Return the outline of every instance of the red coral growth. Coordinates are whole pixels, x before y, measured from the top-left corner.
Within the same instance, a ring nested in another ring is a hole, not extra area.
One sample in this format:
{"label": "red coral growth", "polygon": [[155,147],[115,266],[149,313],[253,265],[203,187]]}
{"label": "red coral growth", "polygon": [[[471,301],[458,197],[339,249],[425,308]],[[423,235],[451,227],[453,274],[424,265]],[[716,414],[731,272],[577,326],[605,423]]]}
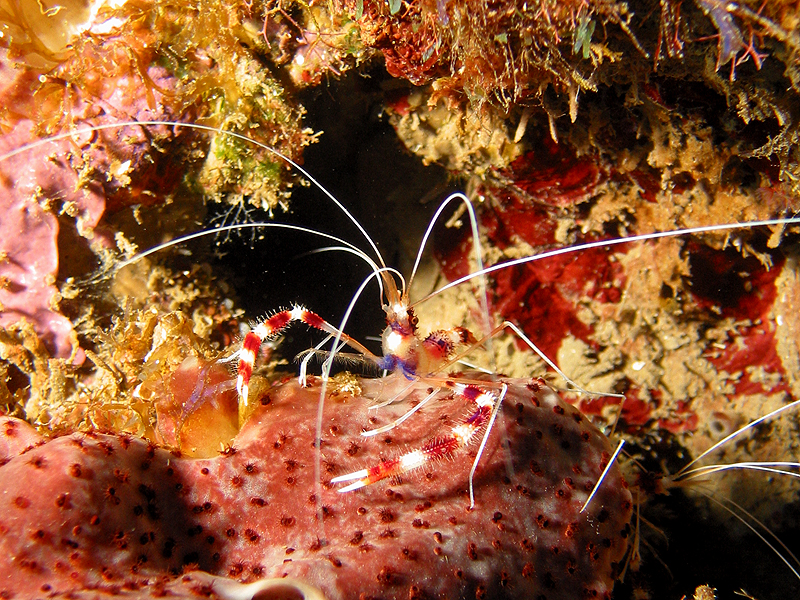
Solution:
{"label": "red coral growth", "polygon": [[[628,541],[631,498],[616,467],[584,514],[581,508],[610,455],[609,441],[585,419],[542,384],[535,393],[514,381],[504,402],[510,456],[493,433],[476,474],[476,508],[469,511],[465,487],[472,456],[463,453],[444,470],[435,465],[388,488],[378,484],[356,493],[340,494],[323,481],[321,489],[314,484],[314,447],[317,389],[302,389],[294,382],[271,389],[272,403],[259,407],[235,440],[237,453],[208,459],[179,458],[136,439],[124,443],[114,435],[64,436],[13,458],[0,469],[0,483],[8,500],[24,496],[30,505],[23,509],[11,501],[3,510],[0,531],[0,594],[21,597],[38,593],[46,583],[52,593],[108,588],[129,581],[135,586],[162,584],[148,589],[153,596],[184,583],[215,582],[214,590],[223,594],[228,576],[246,582],[268,577],[293,577],[319,587],[329,597],[381,596],[386,598],[492,596],[509,587],[530,598],[544,592],[549,599],[608,595]],[[346,451],[367,422],[360,398],[327,406],[324,422],[337,425],[337,435],[322,435],[323,461],[337,474],[377,460],[387,452],[436,433],[440,417],[462,409],[448,401],[426,410],[392,431],[393,445],[388,448],[383,440],[361,439],[358,464]],[[378,421],[386,423],[408,408],[400,406],[380,410]],[[292,441],[276,449],[272,441],[289,430]],[[46,470],[31,465],[33,453],[46,459]],[[75,479],[69,472],[78,463],[84,476]],[[295,484],[285,483],[289,459]],[[190,571],[198,568],[215,575],[214,579]],[[236,488],[228,483],[237,475],[243,482]],[[28,565],[25,578],[18,576],[22,564]],[[536,475],[527,466],[534,461],[539,467]],[[327,516],[322,524],[317,519],[318,509]],[[123,484],[119,472],[131,473]]]}
{"label": "red coral growth", "polygon": [[662,418],[658,420],[658,426],[662,429],[675,433],[689,432],[696,431],[699,421],[699,416],[689,408],[689,402],[678,402],[674,410],[674,417],[668,418]]}
{"label": "red coral growth", "polygon": [[[578,318],[576,300],[581,296],[574,293],[579,285],[599,290],[605,295],[604,283],[613,279],[615,268],[602,253],[596,255],[587,253],[582,255],[567,256],[559,260],[536,263],[515,269],[506,269],[497,273],[492,288],[492,309],[520,325],[547,356],[556,356],[563,340],[570,335],[591,344],[592,328]],[[607,260],[598,263],[597,258]]]}
{"label": "red coral growth", "polygon": [[513,103],[541,97],[549,83],[559,92],[568,89],[594,89],[590,74],[590,49],[597,22],[619,25],[615,37],[627,39],[623,43],[627,49],[640,48],[628,30],[621,5],[614,3],[590,2],[524,2],[520,0],[505,0],[489,3],[479,0],[456,2],[437,0],[374,2],[356,2],[340,1],[359,22],[362,41],[369,47],[378,49],[383,53],[389,73],[420,85],[435,79],[434,85],[440,93],[452,92],[478,102],[489,100],[507,108]]}
{"label": "red coral growth", "polygon": [[[544,353],[551,357],[556,357],[564,337],[573,336],[591,345],[592,327],[579,319],[577,313],[579,299],[587,297],[602,303],[618,303],[626,279],[619,263],[612,260],[612,253],[603,248],[558,257],[496,272],[490,299],[493,311],[519,324]],[[579,158],[569,146],[553,144],[550,140],[545,140],[542,151],[529,152],[514,162],[504,175],[512,184],[492,192],[496,200],[482,215],[482,227],[493,246],[502,250],[524,241],[538,251],[555,246],[559,214],[553,207],[573,208],[589,199],[606,177],[597,162],[587,157]],[[469,240],[440,237],[437,241],[438,256],[445,276],[453,280],[468,273],[471,248]],[[594,241],[588,236],[579,241]]]}
{"label": "red coral growth", "polygon": [[379,32],[373,43],[374,47],[383,52],[387,72],[394,77],[404,77],[415,85],[422,85],[429,82],[441,68],[439,64],[440,52],[436,38],[435,23],[431,22],[431,15],[419,15],[419,8],[415,6],[409,8],[403,19],[390,19],[380,15],[372,25]]}
{"label": "red coral growth", "polygon": [[731,248],[720,251],[695,243],[688,244],[692,277],[691,290],[701,308],[719,307],[723,316],[743,320],[756,321],[766,317],[776,298],[775,281],[783,265],[783,259],[768,270],[755,256],[743,257],[735,250]]}
{"label": "red coral growth", "polygon": [[643,390],[632,388],[626,392],[624,400],[611,397],[591,397],[582,399],[579,404],[581,412],[588,416],[599,416],[603,414],[603,409],[607,406],[617,406],[621,407],[620,419],[624,424],[635,428],[643,426],[650,421],[652,413],[652,406],[649,400],[643,400],[641,397]]}
{"label": "red coral growth", "polygon": [[736,342],[710,351],[708,358],[717,369],[729,373],[742,373],[735,383],[735,394],[742,395],[791,391],[784,379],[778,384],[752,380],[752,370],[758,368],[769,374],[785,375],[783,363],[778,353],[775,324],[770,316],[777,298],[776,279],[781,272],[783,261],[768,269],[754,257],[743,258],[733,250],[717,251],[693,243],[690,263],[692,268],[692,291],[700,307],[717,306],[723,316],[731,317],[740,323],[729,335]]}
{"label": "red coral growth", "polygon": [[569,206],[583,202],[589,199],[597,186],[606,178],[600,167],[600,162],[590,156],[578,157],[572,147],[567,144],[557,144],[548,138],[544,138],[539,149],[529,152],[515,160],[510,166],[508,174],[515,188],[527,194],[534,202],[554,206]]}

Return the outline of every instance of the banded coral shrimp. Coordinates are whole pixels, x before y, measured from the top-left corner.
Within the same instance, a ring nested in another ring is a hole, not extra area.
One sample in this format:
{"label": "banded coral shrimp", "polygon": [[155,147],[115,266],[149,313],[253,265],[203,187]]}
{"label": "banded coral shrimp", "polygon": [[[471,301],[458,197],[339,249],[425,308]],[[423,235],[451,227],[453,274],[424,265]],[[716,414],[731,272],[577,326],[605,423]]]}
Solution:
{"label": "banded coral shrimp", "polygon": [[[626,527],[631,508],[629,494],[619,486],[606,486],[600,494],[626,504],[610,518],[589,528],[545,516],[543,508],[531,513],[527,490],[539,485],[532,478],[540,476],[518,464],[519,490],[488,484],[505,471],[499,453],[487,451],[476,500],[496,510],[463,512],[468,503],[452,478],[434,475],[424,491],[384,489],[370,485],[360,494],[342,494],[324,487],[318,496],[319,477],[308,474],[321,440],[315,421],[317,388],[306,391],[291,382],[271,390],[229,447],[200,463],[143,444],[139,438],[110,436],[92,431],[81,437],[66,436],[41,447],[45,457],[36,464],[55,464],[58,453],[91,452],[98,438],[105,461],[97,467],[101,507],[80,505],[87,522],[111,534],[111,548],[103,535],[96,539],[104,560],[135,569],[134,574],[160,575],[193,565],[221,576],[243,579],[292,574],[347,597],[362,593],[394,597],[493,595],[510,586],[521,593],[553,586],[565,576],[573,581],[560,594],[575,588],[606,596],[613,581],[612,561],[625,549]],[[535,393],[544,407],[539,422],[557,425],[580,455],[569,458],[551,436],[535,446],[517,445],[517,459],[526,461],[531,449],[548,450],[541,458],[543,480],[561,477],[564,466],[551,470],[544,465],[556,455],[584,466],[571,485],[590,486],[609,442],[576,412],[543,387]],[[335,419],[326,421],[324,463],[340,470],[349,460],[376,461],[388,440],[358,448],[359,422],[350,405],[328,402]],[[534,390],[515,385],[507,399],[514,398],[517,412],[508,434],[529,438],[534,404],[527,402]],[[62,564],[58,548],[45,555],[25,558],[52,574],[49,591],[64,589],[52,561]],[[204,374],[193,380],[189,369],[177,376],[200,384],[190,387],[190,400],[212,400]],[[19,546],[16,530],[0,533],[5,555],[15,560],[29,551]],[[425,422],[413,418],[393,435],[397,444],[414,444],[419,439],[413,428]],[[56,482],[62,493],[70,494],[88,459],[67,470],[68,480]],[[549,542],[556,551],[533,557],[538,544],[528,537],[533,521],[539,519],[539,545]],[[133,551],[131,528],[139,536],[140,516],[153,525],[138,541],[154,552]],[[15,491],[28,516],[25,527],[39,508]],[[167,360],[160,348],[146,353],[145,364]],[[97,573],[76,570],[74,579],[93,584]],[[27,469],[26,458],[7,463],[0,476],[8,475],[10,467]],[[321,509],[326,538],[318,537],[317,506]],[[468,469],[473,458],[459,455],[453,459]],[[591,558],[579,550],[589,542],[596,549]],[[0,561],[0,582],[10,569],[8,561]],[[3,483],[8,491],[23,479],[15,477]],[[74,537],[85,531],[68,521]],[[174,335],[168,329],[152,336],[157,339]],[[442,417],[453,411],[442,404],[437,411]],[[56,499],[41,508],[64,508]],[[440,498],[430,496],[435,488],[442,490]],[[383,417],[398,406],[382,409]],[[172,518],[158,520],[163,510]],[[564,499],[573,493],[558,489]],[[106,475],[122,478],[107,483]],[[132,505],[141,495],[146,503]],[[574,513],[580,507],[568,501]],[[49,530],[40,528],[45,539]]]}
{"label": "banded coral shrimp", "polygon": [[[342,240],[334,240],[335,243],[343,245],[347,243]],[[676,233],[669,233],[663,235],[678,235],[677,231]],[[340,326],[335,329],[341,329],[345,327],[341,324]],[[623,240],[626,241],[630,241],[630,239],[628,240]],[[238,226],[236,227],[240,227],[242,226]],[[353,249],[351,246],[351,250]],[[413,485],[413,481],[411,484]],[[738,225],[734,225],[737,226],[738,228]],[[253,225],[256,226],[258,225]]]}

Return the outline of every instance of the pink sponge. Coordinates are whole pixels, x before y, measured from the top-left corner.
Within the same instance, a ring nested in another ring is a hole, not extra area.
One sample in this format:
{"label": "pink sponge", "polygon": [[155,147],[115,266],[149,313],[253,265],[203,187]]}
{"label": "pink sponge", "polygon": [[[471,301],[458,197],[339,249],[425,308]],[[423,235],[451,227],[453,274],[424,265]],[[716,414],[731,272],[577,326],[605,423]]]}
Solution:
{"label": "pink sponge", "polygon": [[[91,134],[85,133],[55,142],[48,142],[0,161],[0,327],[6,327],[23,319],[31,323],[54,356],[67,359],[74,351],[76,363],[83,360],[72,324],[58,309],[56,281],[61,261],[69,260],[69,255],[59,257],[59,215],[62,224],[74,217],[76,233],[73,237],[81,243],[109,244],[97,229],[106,210],[115,211],[126,205],[162,202],[182,177],[185,165],[172,154],[154,150],[153,138],[164,147],[178,138],[185,142],[197,135],[186,128],[179,133],[162,126],[145,129],[135,127],[115,128]],[[120,120],[116,115],[129,115],[142,120],[167,120],[176,118],[164,105],[149,107],[144,90],[136,77],[117,77],[101,86],[99,98],[72,97],[69,118],[76,129],[85,129],[90,125],[106,125]],[[0,157],[40,141],[36,124],[37,107],[34,92],[40,84],[36,73],[13,68],[0,60],[0,105],[13,107],[13,128],[0,135]],[[163,68],[153,66],[148,69],[148,77],[164,89],[172,89],[176,82]],[[94,179],[86,177],[88,173],[100,173]],[[62,250],[74,250],[62,241]],[[98,111],[97,102],[106,108]]]}
{"label": "pink sponge", "polygon": [[[450,461],[425,467],[403,479],[340,495],[329,479],[367,466],[436,435],[444,435],[463,415],[468,405],[457,398],[438,400],[386,434],[364,439],[359,432],[391,421],[410,407],[405,403],[368,412],[363,398],[328,399],[323,418],[320,486],[316,484],[314,443],[318,388],[302,389],[294,381],[272,388],[232,444],[218,456],[205,459],[184,459],[139,439],[105,434],[71,434],[40,445],[30,444],[0,468],[0,597],[28,598],[44,593],[140,591],[141,596],[169,592],[188,596],[205,588],[223,596],[224,581],[252,582],[289,576],[321,590],[327,598],[476,598],[506,596],[553,599],[608,597],[628,545],[632,496],[615,466],[584,514],[579,512],[610,456],[609,440],[542,382],[513,381],[475,477],[476,507],[470,511],[467,485],[474,449]],[[6,417],[0,424],[0,439],[8,439],[9,454],[20,450],[13,436],[31,435],[20,422]]]}
{"label": "pink sponge", "polygon": [[[0,326],[7,326],[24,318],[33,324],[55,355],[66,358],[70,355],[73,343],[71,322],[54,308],[53,300],[57,292],[54,284],[59,264],[57,242],[59,227],[56,216],[41,206],[36,200],[44,201],[49,185],[55,189],[75,189],[75,180],[65,180],[62,169],[38,156],[21,158],[0,163],[0,172],[3,176],[0,188],[0,292]],[[29,133],[31,123],[19,123],[12,132],[0,137],[0,153],[11,150],[33,139]],[[96,221],[103,212],[102,198],[87,193],[82,205],[91,220]]]}

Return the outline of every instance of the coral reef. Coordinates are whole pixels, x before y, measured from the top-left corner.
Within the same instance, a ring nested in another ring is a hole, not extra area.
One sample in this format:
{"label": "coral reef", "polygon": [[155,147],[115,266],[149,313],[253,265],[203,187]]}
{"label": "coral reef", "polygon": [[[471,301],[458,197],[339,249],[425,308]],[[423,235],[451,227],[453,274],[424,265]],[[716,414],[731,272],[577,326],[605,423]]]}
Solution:
{"label": "coral reef", "polygon": [[[362,39],[366,45],[380,50],[384,56],[389,74],[407,79],[417,86],[432,82],[438,94],[465,96],[472,102],[496,104],[507,110],[516,103],[540,103],[548,85],[576,97],[579,91],[597,90],[597,80],[604,76],[596,71],[601,64],[616,61],[621,50],[645,53],[628,27],[631,15],[625,3],[603,2],[527,2],[508,1],[487,5],[481,2],[436,2],[432,1],[412,2],[364,2],[360,22]],[[602,42],[592,44],[592,38],[598,21],[603,29]]]}
{"label": "coral reef", "polygon": [[[585,511],[582,507],[612,452],[607,438],[541,382],[512,382],[503,410],[507,440],[492,436],[481,460],[476,482],[476,507],[470,511],[465,486],[473,453],[464,453],[445,468],[440,464],[387,486],[371,486],[362,493],[341,495],[324,482],[334,475],[435,433],[462,409],[446,398],[404,426],[378,439],[358,439],[360,428],[389,422],[404,412],[404,407],[383,408],[367,421],[362,398],[341,394],[327,399],[322,444],[322,486],[315,485],[315,418],[318,387],[302,389],[293,381],[269,389],[230,446],[209,459],[188,459],[127,435],[75,434],[44,441],[21,421],[5,417],[0,424],[5,454],[0,479],[5,504],[0,524],[0,588],[5,596],[27,597],[44,592],[56,594],[91,589],[108,592],[145,588],[155,596],[165,581],[198,569],[244,581],[290,576],[320,588],[328,598],[350,598],[363,594],[390,598],[543,595],[549,598],[573,598],[577,594],[607,597],[629,544],[632,498],[615,466]],[[180,370],[181,386],[203,380],[205,366]],[[387,384],[364,380],[368,396]]]}
{"label": "coral reef", "polygon": [[[173,398],[168,384],[180,367],[218,355],[220,347],[228,347],[238,330],[237,317],[241,311],[232,310],[232,300],[222,297],[218,286],[209,280],[210,272],[202,268],[195,268],[179,276],[166,269],[145,264],[119,272],[112,288],[116,294],[125,294],[122,313],[113,315],[106,327],[98,327],[99,317],[90,314],[84,318],[91,323],[91,348],[86,349],[87,360],[80,370],[66,360],[52,357],[31,323],[17,323],[0,332],[0,356],[5,377],[0,382],[0,399],[6,412],[23,416],[44,433],[106,430],[146,437],[193,454],[191,447],[181,443],[181,425],[190,425],[194,418],[190,413],[161,418],[162,430],[156,428],[161,398]],[[222,367],[220,372],[209,369],[206,384],[222,398],[222,380],[230,381],[229,373]],[[147,303],[148,309],[137,308]],[[229,441],[235,430],[224,441]]]}
{"label": "coral reef", "polygon": [[[55,277],[85,276],[112,245],[135,237],[143,224],[149,230],[142,242],[180,233],[191,225],[185,214],[202,215],[203,198],[229,203],[232,214],[246,214],[248,204],[267,210],[284,205],[294,177],[266,151],[239,145],[231,138],[210,141],[196,130],[151,125],[109,128],[118,122],[143,121],[193,122],[202,118],[207,125],[244,131],[295,159],[314,136],[302,126],[303,109],[289,101],[282,87],[239,40],[242,32],[223,24],[231,15],[228,6],[209,5],[202,10],[165,2],[95,4],[56,6],[44,11],[22,9],[0,13],[4,46],[1,63],[3,108],[0,114],[3,185],[7,191],[0,209],[4,229],[0,249],[0,325],[7,326],[23,318],[32,323],[53,355],[83,362],[83,350],[70,321],[58,307],[64,291],[56,288]],[[138,226],[119,229],[115,214],[132,207]],[[170,207],[148,224],[141,210],[149,206]],[[81,133],[40,145],[37,140],[65,131]],[[238,28],[245,28],[243,13]]]}
{"label": "coral reef", "polygon": [[[726,232],[692,240],[665,239],[653,242],[587,250],[496,272],[490,281],[490,301],[497,318],[517,322],[542,351],[587,389],[619,391],[627,396],[621,407],[621,426],[640,435],[677,433],[693,456],[738,427],[798,396],[797,353],[791,304],[797,293],[796,260],[791,252],[793,234],[777,227],[770,237],[754,232]],[[680,153],[674,141],[655,144],[647,154],[628,147],[628,163],[608,161],[590,152],[579,156],[566,142],[556,145],[544,138],[537,151],[524,154],[503,173],[507,185],[478,188],[488,201],[482,219],[487,264],[536,254],[555,247],[675,228],[768,218],[798,210],[796,197],[772,191],[780,186],[754,169],[733,148],[711,147],[705,130],[692,135],[684,126]],[[439,255],[444,274],[454,280],[472,270],[470,238],[451,233],[440,238]],[[728,456],[744,460],[766,460],[796,448],[790,424],[776,425],[778,442],[751,446]],[[610,398],[583,398],[579,404],[585,413],[616,420],[616,402]],[[508,361],[506,345],[501,343],[496,361],[503,373],[529,373],[533,365],[524,355]],[[471,290],[461,290],[458,300],[439,300],[444,304],[465,305]]]}
{"label": "coral reef", "polygon": [[[430,161],[430,147],[440,147],[441,162],[462,176],[488,177],[483,163],[459,165],[452,160],[464,151],[446,152],[453,143],[452,131],[413,126],[434,117],[444,106],[455,113],[449,120],[466,122],[467,140],[485,127],[499,133],[516,122],[515,144],[521,140],[530,121],[535,130],[544,125],[555,142],[571,129],[584,110],[590,112],[588,120],[604,119],[623,102],[629,109],[646,98],[681,113],[684,119],[694,123],[696,112],[664,100],[662,94],[683,103],[690,99],[701,106],[708,101],[704,96],[723,95],[726,106],[717,133],[721,135],[735,131],[760,142],[748,151],[755,157],[780,161],[780,177],[795,193],[799,192],[797,107],[800,90],[800,46],[797,11],[785,3],[660,2],[622,3],[596,2],[498,2],[490,6],[477,2],[365,2],[360,23],[363,44],[383,51],[389,73],[425,87],[410,91],[411,103],[391,98],[390,106],[401,105],[398,132],[409,149]],[[496,156],[506,143],[501,135],[487,144],[480,142],[471,149]],[[596,137],[589,140],[601,148],[609,142],[597,124],[587,126]],[[624,133],[646,137],[660,135],[656,127],[652,132],[636,129]],[[507,153],[506,166],[518,155]],[[493,122],[504,119],[508,125],[497,127]],[[612,118],[626,120],[629,115],[615,114]],[[421,144],[420,135],[431,139]]]}
{"label": "coral reef", "polygon": [[[289,260],[302,251],[276,240],[266,253],[284,252],[265,286],[252,285],[251,272],[262,268],[248,245],[221,269],[194,247],[142,260],[118,272],[114,244],[126,255],[201,226],[208,205],[221,222],[255,219],[253,209],[286,209],[298,178],[271,154],[241,140],[175,127],[144,125],[76,135],[11,156],[7,153],[59,132],[135,119],[197,122],[244,134],[296,160],[315,137],[306,122],[335,136],[329,154],[371,153],[336,166],[364,188],[402,162],[364,141],[363,131],[390,138],[389,123],[410,154],[444,167],[479,207],[485,261],[490,264],[570,244],[632,234],[796,213],[800,191],[800,45],[796,2],[645,1],[621,2],[347,0],[320,4],[277,0],[0,3],[0,158],[3,193],[0,209],[0,409],[33,425],[7,419],[1,488],[31,506],[8,505],[16,517],[0,517],[6,573],[31,572],[30,597],[56,591],[76,571],[82,596],[155,581],[154,593],[224,593],[234,582],[293,573],[296,594],[345,589],[381,596],[435,596],[437,581],[455,594],[559,595],[547,571],[571,567],[528,516],[538,475],[530,466],[536,410],[525,397],[504,407],[522,493],[504,480],[502,435],[493,436],[479,493],[500,508],[463,512],[467,460],[352,496],[313,489],[315,393],[276,387],[243,428],[226,366],[240,333],[238,295],[250,288],[261,300],[251,315],[274,307],[266,297],[279,278],[294,286],[301,274]],[[672,470],[753,418],[799,397],[797,231],[791,227],[634,244],[564,256],[493,274],[488,283],[492,314],[515,321],[575,380],[588,389],[625,393],[623,406],[608,398],[578,398],[581,412],[622,432],[636,461],[654,471]],[[645,516],[669,537],[617,586],[617,597],[706,594],[700,583],[739,588],[745,569],[759,584],[778,561],[761,545],[745,558],[725,554],[743,545],[726,515],[672,486],[671,501],[650,498]],[[324,457],[339,470],[435,432],[424,428],[460,409],[438,405],[392,432],[393,444],[363,443],[357,433],[367,420],[360,400],[341,393],[326,412]],[[787,479],[744,476],[715,481],[710,488],[746,508],[787,539],[796,531],[796,492]],[[761,427],[714,458],[720,461],[777,459],[796,454],[798,439],[790,418]],[[420,305],[419,315],[428,330],[464,324],[477,333],[475,290],[467,286]],[[416,278],[418,291],[441,274],[452,279],[474,268],[465,227],[436,231],[438,264]],[[363,210],[366,229],[389,222],[406,244],[428,209],[399,191]],[[541,367],[513,338],[496,340],[492,370],[528,378]],[[313,104],[370,105],[357,113],[364,123],[317,121],[301,107]],[[578,571],[604,593],[612,587],[621,545],[612,537],[601,567]],[[52,478],[52,498],[28,498],[13,473]],[[289,218],[341,235],[337,221],[318,216],[315,199]],[[61,492],[72,497],[70,530],[54,532],[38,525],[67,509],[57,503]],[[104,573],[89,554],[88,538],[119,564]],[[322,294],[348,296],[356,287],[337,273]],[[372,197],[354,185],[337,194],[350,209]],[[535,459],[555,491],[565,468]],[[526,571],[524,535],[544,542]],[[360,85],[338,89],[335,78],[356,66]],[[661,586],[654,553],[676,574]],[[623,506],[609,513],[618,530],[631,516]],[[81,464],[95,479],[67,474],[71,464]],[[266,457],[291,451],[297,466]],[[408,196],[416,173],[397,177]],[[659,487],[637,475],[643,495]],[[283,497],[274,490],[291,479],[294,487]],[[317,492],[326,535],[319,534]],[[260,473],[239,475],[251,461]],[[384,420],[402,406],[376,412]],[[311,302],[298,294],[280,301]],[[231,501],[230,516],[215,507]],[[393,261],[414,261],[390,250]]]}

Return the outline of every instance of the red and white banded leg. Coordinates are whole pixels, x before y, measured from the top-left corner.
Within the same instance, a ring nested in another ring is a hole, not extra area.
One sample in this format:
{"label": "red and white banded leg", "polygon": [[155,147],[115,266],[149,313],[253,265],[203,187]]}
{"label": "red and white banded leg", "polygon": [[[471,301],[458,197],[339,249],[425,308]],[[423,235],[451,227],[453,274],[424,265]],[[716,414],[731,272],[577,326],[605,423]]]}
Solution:
{"label": "red and white banded leg", "polygon": [[346,334],[340,331],[316,314],[297,304],[290,309],[281,310],[256,325],[244,338],[242,347],[238,354],[238,365],[237,390],[240,403],[247,407],[249,392],[249,383],[261,343],[277,335],[284,329],[293,322],[300,321],[311,327],[325,332],[333,336],[339,336],[340,341],[362,353],[367,358],[377,362],[377,357],[361,344]]}
{"label": "red and white banded leg", "polygon": [[342,493],[353,491],[385,479],[403,474],[424,466],[433,461],[451,457],[476,439],[482,428],[487,428],[470,474],[470,486],[471,504],[474,504],[472,490],[472,479],[493,422],[507,388],[504,384],[499,397],[494,393],[475,385],[456,384],[456,388],[460,389],[459,395],[473,403],[475,408],[458,424],[451,428],[449,435],[430,439],[419,448],[402,454],[394,458],[385,460],[370,468],[333,478],[330,483],[353,482],[338,490]]}

